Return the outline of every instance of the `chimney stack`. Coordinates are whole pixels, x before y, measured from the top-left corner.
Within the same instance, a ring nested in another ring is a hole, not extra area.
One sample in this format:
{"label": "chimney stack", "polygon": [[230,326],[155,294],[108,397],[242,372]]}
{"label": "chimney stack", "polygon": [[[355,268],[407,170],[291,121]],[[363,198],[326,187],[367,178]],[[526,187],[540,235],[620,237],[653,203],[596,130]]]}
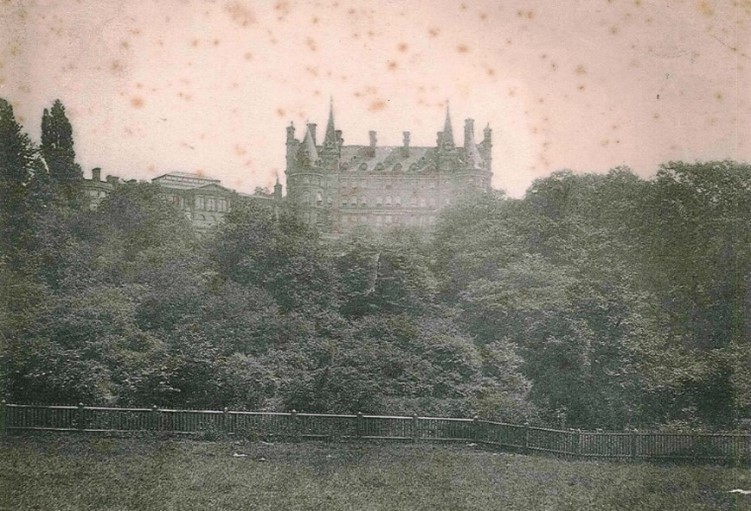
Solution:
{"label": "chimney stack", "polygon": [[295,130],[294,124],[291,122],[289,126],[286,129],[287,137],[287,141],[288,143],[293,141],[294,140]]}
{"label": "chimney stack", "polygon": [[403,134],[403,156],[405,157],[409,157],[410,136],[411,136],[409,131],[404,131]]}
{"label": "chimney stack", "polygon": [[369,130],[370,148],[370,152],[371,156],[375,156],[375,151],[377,143],[377,132],[372,130],[370,132]]}
{"label": "chimney stack", "polygon": [[464,136],[464,148],[469,149],[471,145],[475,145],[474,134],[474,119],[465,119]]}
{"label": "chimney stack", "polygon": [[101,181],[101,168],[92,168],[92,181],[96,181],[97,182]]}

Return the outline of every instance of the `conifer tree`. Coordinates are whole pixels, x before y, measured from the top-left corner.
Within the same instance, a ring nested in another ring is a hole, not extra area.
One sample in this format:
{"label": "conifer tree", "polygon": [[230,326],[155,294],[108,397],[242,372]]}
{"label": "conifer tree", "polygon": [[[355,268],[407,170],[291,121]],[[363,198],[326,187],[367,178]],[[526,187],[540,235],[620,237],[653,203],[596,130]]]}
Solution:
{"label": "conifer tree", "polygon": [[29,196],[37,154],[36,149],[27,134],[23,133],[21,125],[15,119],[12,106],[7,100],[0,98],[0,259],[10,262],[14,260],[21,246],[26,243],[31,221],[29,213]]}
{"label": "conifer tree", "polygon": [[69,200],[74,200],[78,189],[78,184],[83,176],[81,168],[75,161],[75,153],[72,132],[72,127],[65,113],[65,108],[59,99],[54,102],[51,110],[45,109],[43,113],[41,139],[41,154],[47,166],[52,184]]}

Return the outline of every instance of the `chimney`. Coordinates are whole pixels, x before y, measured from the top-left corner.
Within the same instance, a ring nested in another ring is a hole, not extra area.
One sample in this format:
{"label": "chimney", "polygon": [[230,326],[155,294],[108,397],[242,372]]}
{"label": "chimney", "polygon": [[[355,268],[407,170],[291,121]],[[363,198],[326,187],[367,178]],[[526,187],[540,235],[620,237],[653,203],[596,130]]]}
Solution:
{"label": "chimney", "polygon": [[488,146],[492,146],[492,131],[488,124],[485,128],[484,131],[484,138],[483,142]]}
{"label": "chimney", "polygon": [[316,130],[317,124],[315,123],[308,123],[307,125],[309,132],[310,130],[311,135],[314,145],[318,146],[317,145]]}
{"label": "chimney", "polygon": [[464,146],[465,150],[469,150],[470,146],[475,144],[474,137],[474,119],[465,119],[464,136]]}
{"label": "chimney", "polygon": [[371,130],[370,132],[369,130],[370,148],[370,152],[371,156],[375,156],[375,152],[377,141],[377,132]]}
{"label": "chimney", "polygon": [[114,185],[118,184],[119,178],[116,176],[108,175],[106,178],[106,182],[111,184]]}
{"label": "chimney", "polygon": [[408,131],[404,131],[403,134],[403,148],[402,152],[404,157],[409,157],[410,136],[410,132]]}
{"label": "chimney", "polygon": [[287,143],[294,141],[295,128],[293,123],[291,122],[289,126],[286,128],[287,138]]}
{"label": "chimney", "polygon": [[96,181],[97,182],[101,181],[101,168],[92,168],[92,181]]}

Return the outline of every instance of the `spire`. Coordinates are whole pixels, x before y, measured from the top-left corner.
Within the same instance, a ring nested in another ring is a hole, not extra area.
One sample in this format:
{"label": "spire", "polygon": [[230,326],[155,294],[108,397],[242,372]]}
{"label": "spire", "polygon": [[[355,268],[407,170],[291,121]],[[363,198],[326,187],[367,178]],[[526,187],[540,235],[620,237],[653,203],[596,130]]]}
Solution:
{"label": "spire", "polygon": [[443,133],[442,138],[442,147],[446,149],[453,149],[455,144],[454,145],[454,140],[452,127],[450,115],[450,106],[447,100],[446,115]]}
{"label": "spire", "polygon": [[326,129],[325,138],[323,144],[324,147],[336,147],[337,143],[337,137],[334,123],[333,106],[333,97],[330,97],[330,107],[328,120]]}
{"label": "spire", "polygon": [[315,129],[315,125],[309,124],[305,137],[298,150],[298,159],[303,165],[312,166],[317,162],[318,156],[313,136],[313,133]]}

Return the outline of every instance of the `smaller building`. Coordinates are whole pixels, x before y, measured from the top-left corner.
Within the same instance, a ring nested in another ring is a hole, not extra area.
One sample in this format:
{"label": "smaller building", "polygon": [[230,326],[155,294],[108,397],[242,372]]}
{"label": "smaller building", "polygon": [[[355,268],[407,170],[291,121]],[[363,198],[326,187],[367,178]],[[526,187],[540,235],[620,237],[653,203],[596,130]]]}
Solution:
{"label": "smaller building", "polygon": [[[252,195],[242,194],[222,186],[220,180],[193,173],[181,172],[171,172],[158,176],[150,181],[159,186],[165,199],[183,212],[197,230],[204,231],[221,223],[224,217],[238,201],[261,201],[273,205],[281,199],[281,185],[277,182],[273,193],[256,193]],[[101,181],[101,169],[95,167],[92,171],[92,179],[83,179],[83,189],[91,210],[96,210],[103,199],[121,182],[118,177],[108,176],[105,181]]]}
{"label": "smaller building", "polygon": [[114,176],[109,176],[105,182],[101,180],[101,168],[94,168],[92,171],[92,178],[88,180],[86,179],[83,180],[83,189],[85,197],[88,202],[88,208],[92,211],[97,209],[102,200],[111,192],[118,181],[118,178]]}
{"label": "smaller building", "polygon": [[198,174],[182,172],[172,172],[154,178],[151,182],[165,189],[163,193],[166,200],[185,213],[187,217],[198,230],[206,230],[222,222],[224,215],[232,210],[232,202],[239,199],[238,193],[220,185],[220,180],[202,176]]}

